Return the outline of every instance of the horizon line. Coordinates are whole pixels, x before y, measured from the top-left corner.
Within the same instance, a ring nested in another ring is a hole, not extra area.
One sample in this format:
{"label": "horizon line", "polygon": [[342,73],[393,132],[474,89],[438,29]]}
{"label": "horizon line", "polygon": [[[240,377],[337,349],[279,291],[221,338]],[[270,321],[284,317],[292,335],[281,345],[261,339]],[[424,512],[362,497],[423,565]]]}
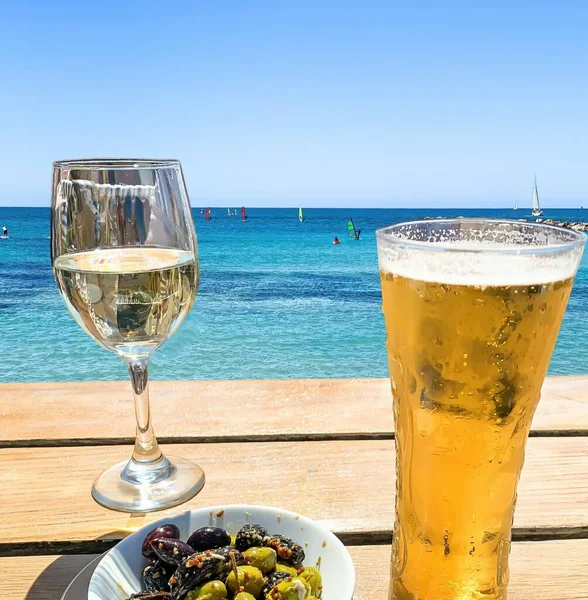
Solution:
{"label": "horizon line", "polygon": [[[434,206],[333,206],[329,205],[325,206],[306,206],[302,204],[283,206],[277,206],[246,204],[241,203],[237,204],[226,204],[220,205],[204,204],[190,205],[192,209],[202,209],[206,208],[215,209],[220,209],[233,208],[243,206],[248,209],[282,209],[286,210],[303,208],[305,210],[417,210],[508,210],[512,210],[513,212],[531,210],[532,206],[519,206],[516,211],[511,205],[497,206]],[[20,205],[0,205],[0,209],[30,208],[51,209],[51,205]],[[548,206],[542,205],[542,210],[578,210],[583,209],[583,205],[577,206]]]}

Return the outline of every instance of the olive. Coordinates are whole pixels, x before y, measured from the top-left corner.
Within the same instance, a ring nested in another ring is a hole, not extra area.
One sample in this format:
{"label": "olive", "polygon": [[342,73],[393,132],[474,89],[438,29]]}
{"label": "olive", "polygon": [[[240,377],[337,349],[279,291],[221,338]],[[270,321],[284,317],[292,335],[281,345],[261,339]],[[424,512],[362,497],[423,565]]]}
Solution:
{"label": "olive", "polygon": [[295,578],[298,574],[298,570],[295,568],[291,566],[280,563],[277,563],[275,567],[275,572],[279,572],[286,573]]}
{"label": "olive", "polygon": [[265,540],[264,545],[274,549],[282,562],[292,565],[301,565],[305,558],[305,552],[301,546],[288,537],[276,534]]}
{"label": "olive", "polygon": [[310,600],[310,585],[304,579],[298,578],[290,579],[292,580],[279,582],[272,591],[269,596],[272,600]]}
{"label": "olive", "polygon": [[175,569],[175,565],[173,567],[158,560],[155,560],[143,569],[141,577],[144,589],[149,592],[160,591],[170,591],[168,582]]}
{"label": "olive", "polygon": [[154,553],[160,560],[166,563],[179,565],[183,559],[192,554],[194,554],[194,549],[186,543],[176,539],[157,538],[151,544]]}
{"label": "olive", "polygon": [[263,588],[262,593],[262,598],[265,598],[269,593],[279,582],[290,579],[293,576],[287,572],[275,570],[277,571],[269,575]]}
{"label": "olive", "polygon": [[196,553],[184,559],[177,568],[174,574],[169,580],[170,586],[174,600],[183,600],[187,594],[207,582],[218,578],[221,574],[225,565],[225,558],[210,552],[200,553]]}
{"label": "olive", "polygon": [[239,581],[237,582],[234,571],[230,573],[227,579],[227,586],[233,594],[243,588],[241,591],[246,592],[257,598],[265,584],[265,580],[261,571],[255,567],[249,566],[241,566],[237,568]]}
{"label": "olive", "polygon": [[248,565],[256,567],[265,574],[266,574],[273,570],[276,565],[277,559],[276,553],[273,549],[265,547],[252,547],[243,552],[243,555]]}
{"label": "olive", "polygon": [[154,539],[180,539],[180,530],[175,524],[165,524],[157,527],[149,532],[145,538],[142,547],[142,554],[147,558],[155,558],[155,554],[151,545]]}
{"label": "olive", "polygon": [[224,557],[226,564],[223,573],[226,576],[232,569],[231,553],[233,553],[237,566],[242,566],[246,564],[243,554],[239,551],[233,546],[225,546],[221,548],[214,549],[214,553]]}
{"label": "olive", "polygon": [[172,596],[170,592],[162,591],[155,591],[153,592],[140,592],[133,594],[126,599],[127,600],[171,600]]}
{"label": "olive", "polygon": [[299,577],[306,580],[309,584],[311,588],[311,592],[313,596],[317,596],[322,588],[322,576],[320,572],[316,568],[312,567],[305,567],[300,571]]}
{"label": "olive", "polygon": [[245,524],[236,535],[235,544],[240,551],[248,550],[247,549],[254,546],[261,546],[265,545],[265,541],[269,536],[267,530],[260,525]]}
{"label": "olive", "polygon": [[234,598],[234,600],[256,600],[255,597],[250,594],[246,592],[239,592]]}
{"label": "olive", "polygon": [[187,544],[199,552],[217,548],[224,546],[230,545],[231,541],[230,535],[222,528],[206,526],[194,531],[187,540]]}
{"label": "olive", "polygon": [[216,580],[208,582],[193,591],[188,593],[186,600],[227,600],[227,590],[225,585],[222,581]]}

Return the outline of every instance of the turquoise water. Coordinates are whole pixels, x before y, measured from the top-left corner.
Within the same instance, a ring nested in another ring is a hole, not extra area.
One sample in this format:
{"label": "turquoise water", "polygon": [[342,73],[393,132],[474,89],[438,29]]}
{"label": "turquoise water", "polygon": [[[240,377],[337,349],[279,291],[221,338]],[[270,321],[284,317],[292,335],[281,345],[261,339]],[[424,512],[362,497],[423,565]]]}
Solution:
{"label": "turquoise water", "polygon": [[[353,210],[305,209],[306,222],[297,222],[297,209],[250,209],[248,222],[226,215],[226,209],[212,209],[213,221],[206,222],[198,209],[194,211],[201,261],[201,284],[194,308],[176,335],[153,355],[151,377],[158,379],[199,379],[336,377],[378,377],[387,375],[384,326],[380,308],[381,302],[374,229],[401,220],[441,215],[449,216],[526,217],[525,211],[453,210]],[[126,379],[126,370],[119,358],[98,346],[83,332],[67,312],[54,283],[49,256],[49,210],[38,208],[0,208],[0,222],[9,228],[10,240],[0,240],[0,381],[38,381]],[[588,373],[588,252],[582,263],[550,368],[552,374]],[[580,210],[548,210],[544,216],[564,220],[584,220]],[[347,241],[346,222],[351,215],[362,232],[361,242]],[[335,247],[331,242],[337,234],[343,243]]]}

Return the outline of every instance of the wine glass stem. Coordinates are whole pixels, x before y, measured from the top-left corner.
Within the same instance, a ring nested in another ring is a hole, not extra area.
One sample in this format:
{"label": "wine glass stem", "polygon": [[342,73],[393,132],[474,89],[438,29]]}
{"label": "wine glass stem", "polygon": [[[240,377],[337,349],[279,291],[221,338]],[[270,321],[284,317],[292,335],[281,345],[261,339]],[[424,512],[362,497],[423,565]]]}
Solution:
{"label": "wine glass stem", "polygon": [[138,463],[152,463],[159,460],[162,456],[152,425],[151,418],[149,396],[148,363],[148,359],[142,358],[140,359],[129,359],[127,362],[133,390],[136,419],[137,426],[136,431],[136,439],[133,453],[132,460]]}

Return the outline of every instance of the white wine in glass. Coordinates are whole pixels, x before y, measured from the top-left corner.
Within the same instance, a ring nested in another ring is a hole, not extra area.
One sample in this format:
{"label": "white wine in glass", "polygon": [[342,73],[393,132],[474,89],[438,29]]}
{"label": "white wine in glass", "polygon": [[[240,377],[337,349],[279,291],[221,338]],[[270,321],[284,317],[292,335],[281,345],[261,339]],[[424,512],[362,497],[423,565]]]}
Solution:
{"label": "white wine in glass", "polygon": [[199,273],[196,236],[180,163],[174,160],[86,159],[54,162],[52,206],[52,259],[56,280],[67,307],[81,327],[102,346],[118,354],[128,366],[134,395],[137,430],[135,447],[131,459],[110,468],[96,479],[91,492],[95,500],[108,508],[130,512],[159,510],[180,504],[196,494],[204,485],[204,475],[200,467],[184,459],[164,457],[159,448],[151,422],[148,389],[148,363],[151,353],[176,331],[191,308],[197,291]]}

